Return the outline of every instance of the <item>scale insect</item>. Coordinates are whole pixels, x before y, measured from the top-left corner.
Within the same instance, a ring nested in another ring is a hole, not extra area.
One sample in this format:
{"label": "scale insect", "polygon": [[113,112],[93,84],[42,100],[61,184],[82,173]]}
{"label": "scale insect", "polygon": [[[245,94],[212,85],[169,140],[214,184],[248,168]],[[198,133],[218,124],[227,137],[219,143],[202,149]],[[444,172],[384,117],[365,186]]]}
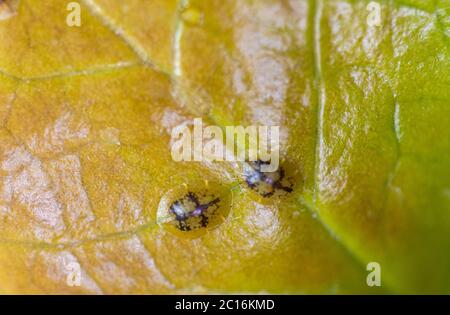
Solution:
{"label": "scale insect", "polygon": [[248,186],[262,196],[268,198],[274,195],[278,191],[290,193],[293,191],[292,185],[288,182],[286,178],[284,169],[280,166],[276,172],[270,172],[266,173],[261,171],[261,166],[269,163],[270,162],[260,161],[261,160],[254,162],[248,162],[244,167],[244,172],[245,180]]}
{"label": "scale insect", "polygon": [[204,228],[208,226],[211,216],[214,215],[219,206],[220,198],[215,198],[203,204],[198,196],[198,195],[192,192],[188,192],[185,196],[173,202],[169,209],[170,212],[174,215],[177,222],[177,228],[182,231],[190,231],[195,229]]}

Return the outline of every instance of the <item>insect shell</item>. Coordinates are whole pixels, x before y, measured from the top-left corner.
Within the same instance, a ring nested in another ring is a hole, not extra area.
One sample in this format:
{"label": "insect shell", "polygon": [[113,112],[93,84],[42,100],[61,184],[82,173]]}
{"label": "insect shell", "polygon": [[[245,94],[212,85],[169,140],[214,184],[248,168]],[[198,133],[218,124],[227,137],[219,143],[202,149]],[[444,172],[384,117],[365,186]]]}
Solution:
{"label": "insect shell", "polygon": [[207,227],[209,225],[211,217],[214,215],[219,206],[220,198],[216,198],[206,202],[201,202],[199,196],[192,192],[188,192],[185,196],[172,203],[169,210],[175,217],[175,222],[178,229],[182,231],[189,231]]}
{"label": "insect shell", "polygon": [[251,162],[247,163],[244,167],[244,172],[245,180],[248,186],[262,196],[266,198],[273,196],[276,192],[285,192],[289,193],[293,191],[291,186],[286,179],[284,170],[281,166],[276,172],[261,172],[261,165],[267,165],[271,162],[266,162],[258,160],[259,161]]}

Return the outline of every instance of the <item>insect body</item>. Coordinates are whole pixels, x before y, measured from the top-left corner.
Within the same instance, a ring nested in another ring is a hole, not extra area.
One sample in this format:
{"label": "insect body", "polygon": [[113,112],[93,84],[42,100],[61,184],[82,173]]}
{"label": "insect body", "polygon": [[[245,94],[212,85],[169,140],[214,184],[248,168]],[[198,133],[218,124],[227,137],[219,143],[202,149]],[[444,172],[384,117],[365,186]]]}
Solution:
{"label": "insect body", "polygon": [[203,228],[208,226],[210,218],[215,212],[217,210],[220,199],[216,198],[210,201],[203,203],[201,202],[199,197],[194,193],[188,192],[185,196],[175,201],[170,207],[170,212],[174,215],[177,222],[177,226],[179,230],[184,231],[188,231],[200,228]]}
{"label": "insect body", "polygon": [[254,162],[250,162],[245,165],[244,170],[245,179],[248,186],[257,192],[264,197],[270,197],[278,191],[291,192],[294,190],[286,182],[285,174],[284,169],[280,167],[276,172],[270,172],[266,173],[261,171],[261,166],[269,163],[270,162],[259,161]]}

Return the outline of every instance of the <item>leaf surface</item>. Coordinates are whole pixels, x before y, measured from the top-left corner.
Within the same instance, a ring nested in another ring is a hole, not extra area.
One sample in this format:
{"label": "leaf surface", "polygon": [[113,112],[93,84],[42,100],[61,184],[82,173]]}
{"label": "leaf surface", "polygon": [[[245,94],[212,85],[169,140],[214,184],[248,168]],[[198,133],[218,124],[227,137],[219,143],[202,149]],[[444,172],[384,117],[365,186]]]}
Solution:
{"label": "leaf surface", "polygon": [[[349,293],[449,293],[450,247],[450,172],[448,1],[382,1],[381,27],[367,26],[367,1],[247,1],[81,0],[82,26],[70,28],[65,23],[67,1],[53,0],[37,5],[32,0],[21,0],[15,15],[0,22],[0,289],[6,293],[180,293],[192,292]],[[281,125],[281,165],[294,185],[291,194],[264,198],[246,185],[238,166],[224,162],[174,162],[170,153],[170,135],[172,128],[182,123],[190,124],[195,116],[212,125]],[[215,191],[221,198],[224,221],[197,238],[173,232],[157,222],[157,210],[165,202],[171,203],[182,186],[198,193]],[[382,289],[366,286],[366,265],[375,260],[382,267]],[[75,262],[81,266],[82,278],[81,287],[68,287],[66,265]]]}

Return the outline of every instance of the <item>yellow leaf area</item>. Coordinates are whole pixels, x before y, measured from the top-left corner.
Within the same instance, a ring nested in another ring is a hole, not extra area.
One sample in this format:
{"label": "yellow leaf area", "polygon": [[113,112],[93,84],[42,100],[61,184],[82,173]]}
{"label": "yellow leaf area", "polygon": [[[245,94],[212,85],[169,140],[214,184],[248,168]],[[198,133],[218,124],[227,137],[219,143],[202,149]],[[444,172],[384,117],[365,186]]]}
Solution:
{"label": "yellow leaf area", "polygon": [[[87,0],[81,1],[81,27],[69,27],[66,23],[68,1],[5,1],[13,11],[0,17],[0,293],[311,293],[450,292],[450,273],[449,92],[448,1],[382,1],[382,26],[375,28],[367,26],[367,1],[220,0]],[[247,185],[239,167],[229,162],[173,162],[171,155],[171,131],[176,125],[191,123],[196,116],[211,125],[280,125],[281,166],[294,187],[292,192],[265,198]],[[158,221],[158,210],[180,199],[182,191],[219,197],[218,212],[222,218],[200,232],[178,231]],[[379,262],[382,272],[382,288],[370,287],[366,284],[368,262]],[[67,280],[67,266],[75,263],[81,267],[81,286],[69,286]]]}

